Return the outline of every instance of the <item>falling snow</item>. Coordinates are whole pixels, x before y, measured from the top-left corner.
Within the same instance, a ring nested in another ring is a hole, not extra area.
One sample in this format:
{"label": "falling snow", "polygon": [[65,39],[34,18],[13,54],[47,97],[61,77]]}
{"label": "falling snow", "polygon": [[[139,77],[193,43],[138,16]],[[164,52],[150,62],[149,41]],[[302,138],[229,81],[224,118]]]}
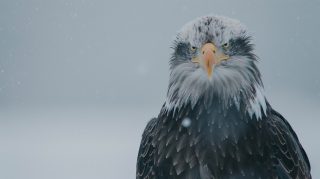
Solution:
{"label": "falling snow", "polygon": [[189,118],[185,118],[181,121],[183,122],[181,123],[183,127],[188,128],[191,124],[191,119]]}
{"label": "falling snow", "polygon": [[[214,5],[209,1],[201,3],[197,1],[159,1],[140,3],[135,1],[119,2],[90,0],[84,1],[69,0],[65,1],[22,1],[2,0],[0,8],[0,137],[1,144],[0,155],[0,178],[20,179],[22,175],[24,179],[110,178],[125,179],[135,176],[136,156],[143,129],[150,118],[157,115],[165,99],[169,76],[168,63],[172,49],[172,38],[181,25],[196,17],[212,13],[236,18],[244,23],[253,36],[256,51],[259,58],[259,67],[264,81],[266,96],[271,105],[287,119],[297,133],[310,158],[314,178],[320,178],[320,144],[315,141],[314,136],[319,136],[320,116],[320,70],[319,49],[320,45],[319,24],[315,17],[320,17],[320,1],[297,1],[289,5],[287,1],[272,0],[263,2],[257,1],[244,2],[235,0],[229,1],[222,1]],[[183,127],[190,127],[193,123],[189,117],[180,122]]]}

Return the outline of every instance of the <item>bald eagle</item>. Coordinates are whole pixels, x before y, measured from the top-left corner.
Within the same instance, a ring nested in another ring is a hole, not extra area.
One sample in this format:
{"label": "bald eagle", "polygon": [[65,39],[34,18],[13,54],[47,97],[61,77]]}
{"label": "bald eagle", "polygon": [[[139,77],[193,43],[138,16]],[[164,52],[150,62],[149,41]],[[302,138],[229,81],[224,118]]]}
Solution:
{"label": "bald eagle", "polygon": [[288,122],[283,116],[273,109],[266,99],[260,73],[256,65],[257,57],[254,53],[253,45],[245,27],[236,20],[219,16],[205,16],[192,21],[184,26],[177,35],[173,47],[174,51],[170,63],[170,77],[166,100],[157,118],[151,119],[144,130],[138,154],[136,175],[136,179],[188,179],[249,178],[311,178],[309,160],[296,134]]}

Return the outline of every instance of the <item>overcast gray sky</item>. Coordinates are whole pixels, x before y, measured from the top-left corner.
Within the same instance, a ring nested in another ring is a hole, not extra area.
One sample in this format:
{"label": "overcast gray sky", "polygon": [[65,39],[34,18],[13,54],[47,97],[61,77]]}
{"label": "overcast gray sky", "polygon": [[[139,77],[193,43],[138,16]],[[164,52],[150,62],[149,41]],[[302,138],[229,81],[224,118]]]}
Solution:
{"label": "overcast gray sky", "polygon": [[[252,35],[256,48],[256,53],[260,58],[259,67],[262,73],[268,99],[275,108],[286,117],[296,130],[311,157],[315,176],[320,177],[320,157],[317,153],[320,149],[320,144],[312,137],[319,136],[320,100],[320,57],[319,53],[320,43],[320,0],[271,0],[267,1],[253,0],[240,1],[236,0],[216,1],[212,0],[197,1],[193,0],[132,1],[84,0],[0,0],[0,139],[4,141],[4,149],[0,149],[1,154],[6,160],[0,160],[0,166],[7,168],[4,172],[0,170],[0,178],[69,178],[134,178],[135,159],[141,133],[147,120],[158,113],[165,98],[168,81],[168,61],[172,52],[171,45],[177,31],[187,22],[199,16],[215,14],[236,18],[246,25]],[[129,173],[125,175],[126,168],[121,168],[123,164],[103,165],[113,162],[118,155],[122,156],[120,161],[126,163]],[[125,127],[127,133],[119,133],[120,139],[113,138],[114,134],[122,130],[125,123],[131,123],[131,127]],[[88,142],[91,147],[87,148],[82,142]],[[94,165],[80,163],[84,160]],[[62,166],[58,163],[64,163],[69,166]],[[14,174],[17,167],[20,172]],[[114,145],[122,142],[122,146]],[[125,146],[127,150],[119,150]]]}

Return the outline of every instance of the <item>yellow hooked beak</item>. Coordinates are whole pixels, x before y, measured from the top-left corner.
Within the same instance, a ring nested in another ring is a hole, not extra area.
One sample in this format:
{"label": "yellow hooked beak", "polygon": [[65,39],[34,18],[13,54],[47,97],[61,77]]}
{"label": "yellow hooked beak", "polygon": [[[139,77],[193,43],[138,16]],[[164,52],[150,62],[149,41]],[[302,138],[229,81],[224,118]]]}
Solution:
{"label": "yellow hooked beak", "polygon": [[212,43],[207,43],[203,45],[201,49],[201,53],[196,57],[192,59],[192,62],[197,63],[199,63],[202,68],[207,72],[209,80],[211,78],[213,71],[215,65],[220,63],[221,61],[229,59],[229,56],[224,54],[224,53],[219,51],[216,46]]}

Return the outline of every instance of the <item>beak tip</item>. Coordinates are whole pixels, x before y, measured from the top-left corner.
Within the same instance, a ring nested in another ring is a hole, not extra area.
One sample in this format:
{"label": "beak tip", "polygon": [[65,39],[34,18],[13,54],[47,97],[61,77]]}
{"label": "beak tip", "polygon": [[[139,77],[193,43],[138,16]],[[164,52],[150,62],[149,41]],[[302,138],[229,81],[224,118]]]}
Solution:
{"label": "beak tip", "polygon": [[210,72],[208,72],[208,78],[211,79],[212,77],[212,71]]}

